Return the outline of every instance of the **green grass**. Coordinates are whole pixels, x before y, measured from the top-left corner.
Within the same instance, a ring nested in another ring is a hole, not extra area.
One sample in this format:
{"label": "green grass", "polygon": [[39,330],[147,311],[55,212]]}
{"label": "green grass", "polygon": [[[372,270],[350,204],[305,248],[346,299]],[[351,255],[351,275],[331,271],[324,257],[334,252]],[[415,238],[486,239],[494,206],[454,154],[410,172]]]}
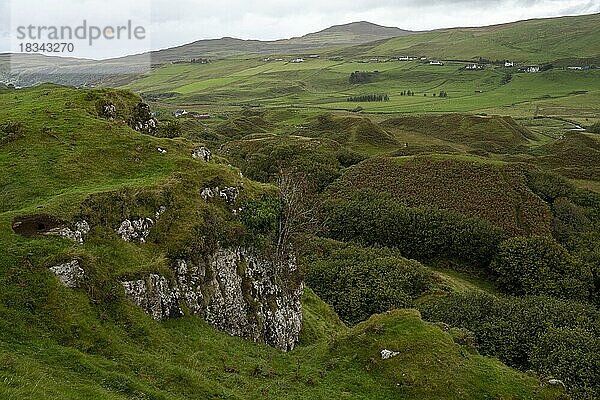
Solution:
{"label": "green grass", "polygon": [[[359,106],[368,113],[463,112],[499,112],[515,116],[558,115],[574,119],[583,119],[596,114],[600,108],[600,71],[566,71],[561,68],[537,74],[515,74],[510,84],[502,85],[501,80],[506,72],[503,68],[488,68],[482,71],[463,71],[464,63],[449,63],[441,68],[413,62],[391,62],[376,64],[362,64],[350,61],[344,63],[319,60],[298,64],[266,63],[257,66],[258,60],[224,60],[213,62],[210,66],[198,65],[185,66],[173,65],[162,67],[146,77],[131,83],[126,87],[142,93],[173,93],[172,97],[163,100],[166,104],[196,106],[203,110],[245,104],[252,104],[270,107],[340,110],[352,110]],[[353,70],[381,71],[373,83],[351,85],[347,79]],[[348,103],[346,98],[371,93],[387,93],[390,97],[390,102],[370,103]],[[447,98],[433,97],[443,90],[449,94]],[[401,96],[406,89],[415,92],[415,96]]]}
{"label": "green grass", "polygon": [[[600,20],[600,14],[582,16],[533,20],[480,28],[461,28],[440,30],[422,34],[395,38],[374,46],[358,48],[359,54],[370,54],[394,56],[405,55],[427,56],[432,58],[469,60],[481,57],[490,60],[513,60],[524,63],[550,62],[559,59],[593,57],[600,56],[598,48],[589,44],[598,38],[598,32],[596,28]],[[352,49],[345,52],[353,55]]]}
{"label": "green grass", "polygon": [[[541,387],[539,381],[456,345],[448,334],[422,321],[414,311],[400,311],[375,318],[350,330],[342,324],[336,314],[307,288],[303,298],[304,325],[298,348],[288,353],[221,333],[197,317],[187,317],[159,324],[127,301],[118,280],[142,277],[154,271],[171,277],[170,254],[179,254],[186,245],[213,235],[226,242],[241,242],[240,223],[222,203],[206,203],[197,199],[201,187],[212,184],[244,186],[242,200],[273,192],[273,187],[239,177],[239,171],[217,156],[216,162],[204,163],[192,159],[189,152],[199,144],[187,139],[161,139],[137,133],[122,122],[139,99],[131,93],[112,90],[77,90],[52,86],[1,92],[0,120],[22,123],[22,135],[4,138],[0,148],[2,191],[0,197],[0,395],[1,399],[82,399],[283,398],[287,399],[348,397],[360,399],[419,398],[559,398],[555,390]],[[54,237],[25,238],[11,231],[13,217],[46,212],[69,221],[86,218],[94,229],[83,245]],[[144,246],[118,240],[114,231],[124,217],[152,215],[160,204],[168,207]],[[80,290],[64,288],[47,267],[77,258],[88,275]],[[249,116],[252,121],[281,129],[314,114],[268,112],[261,117]],[[117,107],[119,117],[112,122],[97,117],[95,105],[98,100],[111,100]],[[378,355],[383,347],[401,351],[399,358],[383,362]],[[158,153],[158,146],[168,149],[167,155]]]}

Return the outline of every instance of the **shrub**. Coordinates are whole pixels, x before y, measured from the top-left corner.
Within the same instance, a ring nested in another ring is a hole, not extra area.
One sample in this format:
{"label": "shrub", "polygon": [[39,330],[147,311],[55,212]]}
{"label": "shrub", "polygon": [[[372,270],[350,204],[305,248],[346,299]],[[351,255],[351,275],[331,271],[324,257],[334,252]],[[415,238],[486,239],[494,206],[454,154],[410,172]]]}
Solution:
{"label": "shrub", "polygon": [[498,286],[505,292],[516,295],[538,295],[545,294],[562,298],[587,299],[592,283],[592,277],[589,268],[567,252],[562,246],[551,238],[538,236],[526,238],[522,237],[512,238],[502,243],[499,248],[498,254],[491,265],[491,270],[495,273]]}
{"label": "shrub", "polygon": [[0,125],[0,132],[2,136],[1,139],[7,138],[8,139],[15,139],[20,137],[24,135],[25,131],[24,125],[20,122],[15,122],[9,121]]}
{"label": "shrub", "polygon": [[600,122],[598,122],[587,128],[588,132],[593,133],[600,133]]}
{"label": "shrub", "polygon": [[456,213],[424,207],[412,208],[396,201],[387,194],[370,191],[356,193],[350,200],[331,200],[325,203],[326,226],[329,236],[335,239],[346,241],[356,241],[364,245],[392,247],[399,249],[402,255],[406,257],[426,261],[436,258],[447,258],[460,260],[473,265],[485,266],[490,263],[496,251],[496,247],[505,237],[501,230],[482,220],[466,217]]}
{"label": "shrub", "polygon": [[[452,326],[465,328],[474,332],[479,343],[478,350],[484,354],[498,357],[504,362],[514,367],[528,369],[533,366],[544,372],[549,370],[560,354],[588,354],[593,347],[589,344],[580,346],[587,336],[586,332],[590,332],[597,337],[600,332],[600,312],[592,306],[568,300],[562,300],[546,297],[530,297],[524,298],[498,297],[480,292],[458,293],[421,304],[419,307],[425,319],[434,322],[443,322]],[[565,365],[557,364],[558,369],[572,371],[568,374],[580,384],[586,382],[591,373],[584,371],[577,372],[572,362],[579,362],[570,356],[565,359]],[[555,330],[573,329],[580,333],[572,335],[564,334],[562,342]],[[549,350],[555,346],[554,352]]]}
{"label": "shrub", "polygon": [[354,245],[338,245],[326,255],[315,256],[313,252],[305,258],[304,265],[307,283],[323,300],[332,305],[340,317],[348,323],[355,324],[368,318],[372,315],[398,308],[411,307],[413,299],[428,291],[434,283],[434,277],[419,262],[403,259],[395,250],[364,248]]}
{"label": "shrub", "polygon": [[170,138],[174,138],[180,136],[182,131],[179,121],[167,121],[166,123],[159,125],[158,129],[155,136],[159,137]]}
{"label": "shrub", "polygon": [[247,232],[246,238],[255,244],[260,246],[275,239],[277,232],[279,219],[281,214],[281,205],[279,199],[274,196],[264,196],[257,200],[249,200],[244,203],[241,208],[240,217],[242,223],[245,227]]}
{"label": "shrub", "polygon": [[575,388],[576,398],[597,398],[600,394],[598,384],[600,380],[600,338],[593,333],[580,328],[550,328],[542,335],[532,351],[530,358],[532,367],[540,373],[546,376],[562,380],[568,388]]}

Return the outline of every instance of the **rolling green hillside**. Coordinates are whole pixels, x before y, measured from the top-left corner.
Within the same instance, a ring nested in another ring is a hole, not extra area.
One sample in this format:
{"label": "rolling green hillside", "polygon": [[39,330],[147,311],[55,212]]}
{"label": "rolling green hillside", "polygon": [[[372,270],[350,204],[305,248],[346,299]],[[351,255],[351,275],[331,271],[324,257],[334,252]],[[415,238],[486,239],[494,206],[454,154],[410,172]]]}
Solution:
{"label": "rolling green hillside", "polygon": [[412,55],[448,60],[476,60],[480,58],[491,60],[511,60],[522,63],[537,63],[550,62],[563,59],[590,58],[599,59],[600,50],[596,44],[600,39],[597,27],[600,22],[600,13],[591,15],[523,21],[500,25],[476,28],[459,28],[440,30],[389,40],[384,43],[358,47],[355,52],[350,49],[340,53],[345,55],[362,56],[389,56]]}
{"label": "rolling green hillside", "polygon": [[[418,398],[476,399],[484,397],[512,399],[560,399],[561,388],[542,386],[538,379],[511,369],[496,360],[479,356],[472,348],[455,343],[452,336],[434,324],[424,322],[416,311],[400,310],[377,316],[350,329],[344,326],[330,308],[307,288],[303,298],[304,323],[298,348],[288,353],[221,333],[199,318],[190,316],[159,323],[128,301],[118,280],[139,278],[149,273],[173,274],[167,256],[181,253],[183,244],[192,242],[201,253],[215,233],[222,242],[244,243],[245,228],[223,201],[206,202],[195,199],[204,184],[243,185],[242,198],[250,201],[273,193],[274,187],[247,180],[223,158],[207,163],[190,158],[190,151],[199,145],[191,140],[158,138],[132,130],[128,124],[140,99],[131,93],[114,90],[78,90],[46,85],[31,89],[0,91],[0,100],[7,106],[0,109],[2,182],[0,220],[0,397],[8,399],[110,399],[141,398],[164,399],[203,398],[331,398],[341,396],[361,399]],[[41,221],[88,219],[93,228],[83,244],[53,236],[17,234],[15,218],[34,215],[52,216]],[[128,243],[117,238],[113,227],[125,216],[150,214],[160,203],[168,207],[144,244]],[[87,277],[79,289],[65,288],[47,267],[75,257],[85,269]],[[117,108],[114,119],[102,118],[99,113],[108,100]],[[384,361],[380,352],[387,348],[400,354]]]}

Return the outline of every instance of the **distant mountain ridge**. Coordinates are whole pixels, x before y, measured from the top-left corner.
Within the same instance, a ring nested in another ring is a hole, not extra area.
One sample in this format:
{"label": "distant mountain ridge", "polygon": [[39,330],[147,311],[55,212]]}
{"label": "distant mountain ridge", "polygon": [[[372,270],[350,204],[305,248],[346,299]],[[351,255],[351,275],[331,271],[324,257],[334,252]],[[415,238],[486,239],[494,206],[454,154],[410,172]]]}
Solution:
{"label": "distant mountain ridge", "polygon": [[387,27],[364,21],[336,25],[317,32],[307,34],[300,37],[270,41],[246,40],[229,37],[225,37],[218,39],[199,40],[191,43],[152,52],[152,60],[156,63],[162,63],[198,57],[222,57],[246,54],[285,54],[312,50],[324,48],[362,44],[412,34],[413,32],[395,27]]}

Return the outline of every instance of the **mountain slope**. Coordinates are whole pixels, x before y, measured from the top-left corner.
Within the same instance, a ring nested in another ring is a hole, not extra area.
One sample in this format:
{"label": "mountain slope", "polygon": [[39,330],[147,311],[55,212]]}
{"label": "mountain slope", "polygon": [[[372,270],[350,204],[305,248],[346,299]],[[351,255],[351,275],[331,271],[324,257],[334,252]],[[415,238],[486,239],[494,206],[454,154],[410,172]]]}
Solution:
{"label": "mountain slope", "polygon": [[201,40],[180,46],[152,52],[152,59],[154,63],[162,63],[172,61],[203,57],[209,58],[231,56],[245,54],[285,54],[320,49],[326,47],[335,47],[359,44],[411,34],[412,32],[393,27],[386,27],[363,21],[333,26],[318,32],[308,34],[301,37],[273,41],[245,40],[228,37],[217,39]]}
{"label": "mountain slope", "polygon": [[597,28],[600,23],[600,13],[582,16],[529,20],[484,27],[443,29],[410,36],[395,38],[381,43],[344,50],[341,54],[360,56],[375,55],[395,56],[400,55],[421,55],[433,58],[467,60],[482,58],[492,60],[512,60],[523,63],[546,62],[562,59],[600,57],[600,48],[597,44],[600,40],[600,32]]}

